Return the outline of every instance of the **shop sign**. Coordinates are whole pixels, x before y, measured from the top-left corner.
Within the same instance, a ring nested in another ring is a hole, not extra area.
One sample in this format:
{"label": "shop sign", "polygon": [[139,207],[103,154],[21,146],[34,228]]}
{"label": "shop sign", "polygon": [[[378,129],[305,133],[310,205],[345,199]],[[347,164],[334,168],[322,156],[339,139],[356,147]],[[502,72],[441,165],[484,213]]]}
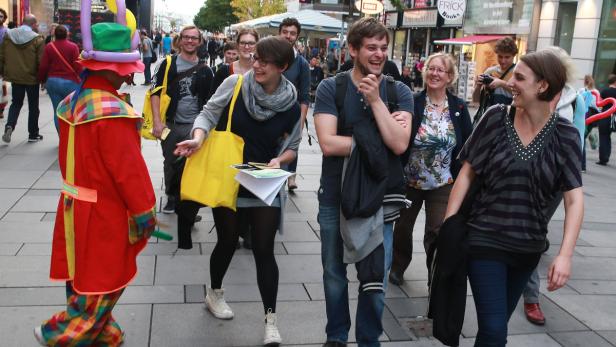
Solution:
{"label": "shop sign", "polygon": [[388,12],[386,13],[385,14],[385,20],[384,25],[388,28],[395,28],[397,27],[398,17],[398,12]]}
{"label": "shop sign", "polygon": [[466,0],[438,0],[437,5],[437,9],[441,16],[445,19],[454,20],[463,17],[466,7]]}
{"label": "shop sign", "polygon": [[488,14],[482,22],[483,25],[488,26],[492,26],[507,25],[511,24],[511,14],[513,7],[513,1],[495,1],[493,2],[487,2],[483,4],[484,13]]}
{"label": "shop sign", "polygon": [[414,8],[425,8],[429,7],[428,4],[428,0],[416,0],[414,6]]}
{"label": "shop sign", "polygon": [[383,4],[380,1],[376,0],[359,0],[355,1],[355,7],[361,12],[359,13],[369,14],[369,15],[382,13],[384,8]]}
{"label": "shop sign", "polygon": [[427,10],[409,10],[405,11],[402,24],[403,27],[432,27],[436,26],[437,18],[437,11],[433,9]]}

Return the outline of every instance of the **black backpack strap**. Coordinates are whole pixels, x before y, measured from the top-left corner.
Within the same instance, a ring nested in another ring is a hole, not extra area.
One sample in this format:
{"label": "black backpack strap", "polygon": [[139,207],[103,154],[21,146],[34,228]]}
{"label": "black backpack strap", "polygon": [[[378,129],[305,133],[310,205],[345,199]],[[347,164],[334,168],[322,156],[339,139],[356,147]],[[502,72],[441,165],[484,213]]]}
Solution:
{"label": "black backpack strap", "polygon": [[340,134],[342,127],[344,123],[345,114],[344,107],[344,102],[346,95],[348,84],[348,72],[340,72],[335,77],[336,85],[335,100],[336,108],[338,112],[337,127],[337,133]]}
{"label": "black backpack strap", "polygon": [[398,110],[398,98],[397,91],[394,78],[390,76],[384,76],[386,79],[387,104],[388,109],[390,113],[391,113]]}

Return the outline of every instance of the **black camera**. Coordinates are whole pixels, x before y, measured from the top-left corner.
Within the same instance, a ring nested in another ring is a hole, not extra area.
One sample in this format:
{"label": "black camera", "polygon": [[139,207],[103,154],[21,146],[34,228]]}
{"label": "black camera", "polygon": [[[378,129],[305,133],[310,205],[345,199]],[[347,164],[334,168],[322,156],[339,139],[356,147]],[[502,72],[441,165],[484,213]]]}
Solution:
{"label": "black camera", "polygon": [[482,84],[487,85],[488,85],[492,83],[494,79],[493,77],[487,74],[482,74],[480,75]]}

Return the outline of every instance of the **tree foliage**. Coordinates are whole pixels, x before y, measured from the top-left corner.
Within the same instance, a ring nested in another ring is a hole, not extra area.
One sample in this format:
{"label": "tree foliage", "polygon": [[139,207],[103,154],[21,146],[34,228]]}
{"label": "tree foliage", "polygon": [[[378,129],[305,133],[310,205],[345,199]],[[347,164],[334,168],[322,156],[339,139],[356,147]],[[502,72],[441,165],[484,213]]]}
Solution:
{"label": "tree foliage", "polygon": [[244,21],[270,15],[287,12],[284,0],[231,0],[231,6],[233,7],[234,13],[239,19],[240,21]]}
{"label": "tree foliage", "polygon": [[214,32],[222,31],[225,27],[238,21],[238,17],[234,13],[230,0],[207,0],[193,19],[194,23],[198,28],[209,31]]}

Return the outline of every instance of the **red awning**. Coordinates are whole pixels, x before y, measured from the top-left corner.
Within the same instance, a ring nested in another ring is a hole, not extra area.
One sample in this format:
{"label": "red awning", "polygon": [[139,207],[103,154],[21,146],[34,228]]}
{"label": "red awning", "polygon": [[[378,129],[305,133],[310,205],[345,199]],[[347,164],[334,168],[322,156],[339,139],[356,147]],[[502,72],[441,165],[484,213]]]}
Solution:
{"label": "red awning", "polygon": [[441,44],[462,45],[470,45],[480,43],[484,43],[497,40],[506,36],[502,35],[471,35],[466,37],[446,39],[442,40],[435,40],[433,44]]}

